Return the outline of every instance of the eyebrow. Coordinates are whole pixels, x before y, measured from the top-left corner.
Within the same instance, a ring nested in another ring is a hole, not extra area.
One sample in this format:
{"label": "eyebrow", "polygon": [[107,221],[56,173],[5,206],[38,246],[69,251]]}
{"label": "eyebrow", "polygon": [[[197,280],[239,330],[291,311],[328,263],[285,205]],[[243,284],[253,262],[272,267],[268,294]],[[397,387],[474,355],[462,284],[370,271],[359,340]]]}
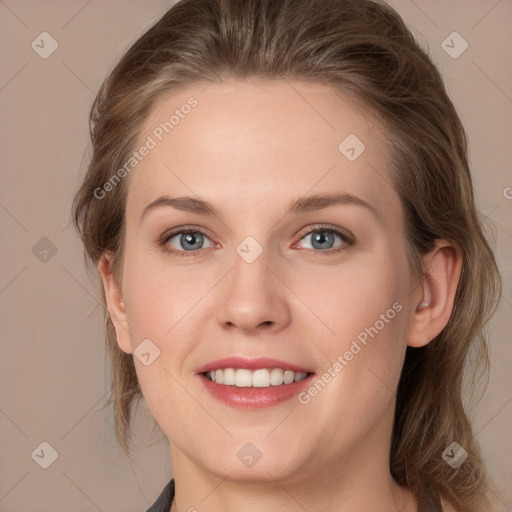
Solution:
{"label": "eyebrow", "polygon": [[[302,214],[323,209],[334,205],[347,204],[355,205],[366,208],[370,211],[379,219],[378,213],[376,209],[362,199],[350,193],[331,193],[329,194],[318,194],[301,198],[292,202],[287,208],[286,213],[298,214]],[[141,217],[141,221],[152,210],[162,207],[172,207],[178,210],[202,215],[211,216],[223,217],[222,211],[208,201],[194,197],[188,196],[172,198],[168,196],[161,196],[146,206],[143,211]]]}

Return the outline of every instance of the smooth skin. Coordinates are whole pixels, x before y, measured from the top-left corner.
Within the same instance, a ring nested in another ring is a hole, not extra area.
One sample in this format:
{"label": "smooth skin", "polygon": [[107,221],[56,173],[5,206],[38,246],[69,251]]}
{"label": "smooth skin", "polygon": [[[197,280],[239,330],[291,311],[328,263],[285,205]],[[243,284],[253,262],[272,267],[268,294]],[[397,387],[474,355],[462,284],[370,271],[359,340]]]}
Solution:
{"label": "smooth skin", "polygon": [[[249,512],[276,510],[283,512],[324,511],[417,511],[412,494],[396,485],[389,472],[389,455],[396,391],[407,345],[420,348],[440,333],[449,320],[461,271],[460,249],[444,239],[424,258],[426,271],[421,279],[414,277],[407,262],[404,229],[404,212],[389,176],[391,157],[383,135],[384,127],[365,109],[323,84],[280,80],[238,83],[233,81],[190,87],[161,99],[146,120],[140,138],[141,144],[193,95],[199,103],[159,142],[130,173],[126,212],[127,229],[122,283],[115,283],[107,256],[98,265],[120,348],[129,355],[148,337],[160,350],[160,356],[147,367],[134,357],[138,377],[148,407],[169,439],[177,495],[170,511]],[[204,388],[196,372],[201,365],[227,356],[272,357],[299,364],[322,376],[365,328],[372,326],[396,302],[403,307],[306,406],[293,399],[266,409],[237,409],[215,400]],[[304,213],[286,213],[289,203],[313,194],[352,193],[372,208],[346,203]],[[164,194],[172,197],[193,196],[213,203],[220,215],[202,215],[165,206],[151,209],[141,218],[146,206]],[[365,143],[365,150],[352,162],[337,147],[351,133]],[[250,235],[264,251],[249,264],[235,250]],[[245,466],[236,454],[248,441],[257,447],[263,457],[251,468]],[[352,243],[333,234],[318,245],[318,225],[341,229],[354,237]],[[171,231],[188,228],[200,230],[191,240],[176,234],[159,246],[159,240]],[[165,247],[185,254],[185,258],[165,251]]]}

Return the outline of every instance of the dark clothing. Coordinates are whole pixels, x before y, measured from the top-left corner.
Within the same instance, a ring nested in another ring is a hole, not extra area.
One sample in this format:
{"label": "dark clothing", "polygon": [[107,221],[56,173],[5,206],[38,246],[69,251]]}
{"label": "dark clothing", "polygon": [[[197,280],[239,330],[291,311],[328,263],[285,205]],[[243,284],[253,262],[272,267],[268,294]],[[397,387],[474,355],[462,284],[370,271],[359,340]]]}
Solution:
{"label": "dark clothing", "polygon": [[171,507],[172,502],[174,498],[175,490],[175,483],[173,477],[163,490],[157,499],[146,512],[169,512]]}

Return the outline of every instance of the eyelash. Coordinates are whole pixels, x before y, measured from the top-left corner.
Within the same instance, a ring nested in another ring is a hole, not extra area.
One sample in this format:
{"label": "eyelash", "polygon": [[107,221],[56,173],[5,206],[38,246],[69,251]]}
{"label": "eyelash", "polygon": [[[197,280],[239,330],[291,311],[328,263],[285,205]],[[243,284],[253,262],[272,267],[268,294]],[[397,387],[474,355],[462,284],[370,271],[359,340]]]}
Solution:
{"label": "eyelash", "polygon": [[[319,225],[302,235],[299,241],[315,232],[320,232],[324,231],[336,234],[345,243],[334,249],[323,250],[311,249],[306,249],[307,251],[311,251],[316,254],[331,255],[346,250],[347,246],[353,245],[356,239],[347,231],[336,228],[326,225]],[[199,253],[208,249],[199,249],[191,251],[186,251],[170,249],[167,244],[170,239],[177,235],[189,233],[198,233],[208,238],[209,238],[204,232],[199,229],[185,228],[170,233],[166,233],[158,240],[157,244],[165,253],[183,257],[195,256]]]}

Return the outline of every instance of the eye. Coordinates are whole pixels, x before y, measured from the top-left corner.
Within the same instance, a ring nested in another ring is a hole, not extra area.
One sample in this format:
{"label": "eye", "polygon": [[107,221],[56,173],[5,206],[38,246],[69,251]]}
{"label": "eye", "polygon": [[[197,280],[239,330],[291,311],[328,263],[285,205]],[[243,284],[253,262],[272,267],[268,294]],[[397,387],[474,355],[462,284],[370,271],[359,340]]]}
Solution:
{"label": "eye", "polygon": [[[161,245],[165,252],[175,254],[179,256],[187,256],[196,254],[196,253],[204,248],[200,247],[203,243],[205,238],[209,240],[209,238],[201,231],[194,229],[184,229],[172,233],[164,235],[162,239],[159,243]],[[170,242],[174,239],[176,239],[173,246],[172,244],[169,248]]]}
{"label": "eye", "polygon": [[[354,243],[354,237],[347,231],[337,228],[322,225],[320,226],[316,226],[315,229],[308,231],[301,239],[301,241],[310,238],[312,247],[305,247],[308,249],[312,250],[316,253],[329,253],[327,254],[337,253],[346,249],[346,248]],[[336,237],[338,237],[343,243],[333,249],[333,245]]]}
{"label": "eye", "polygon": [[[300,241],[305,240],[310,236],[312,247],[305,247],[315,253],[325,253],[329,254],[341,252],[354,243],[355,239],[351,233],[340,228],[336,228],[324,225],[320,225],[308,231],[305,235],[301,237]],[[207,248],[202,247],[205,239],[210,240],[202,230],[187,228],[164,234],[158,243],[166,253],[181,256],[193,256]],[[336,237],[340,239],[342,243],[336,247],[332,247]]]}

